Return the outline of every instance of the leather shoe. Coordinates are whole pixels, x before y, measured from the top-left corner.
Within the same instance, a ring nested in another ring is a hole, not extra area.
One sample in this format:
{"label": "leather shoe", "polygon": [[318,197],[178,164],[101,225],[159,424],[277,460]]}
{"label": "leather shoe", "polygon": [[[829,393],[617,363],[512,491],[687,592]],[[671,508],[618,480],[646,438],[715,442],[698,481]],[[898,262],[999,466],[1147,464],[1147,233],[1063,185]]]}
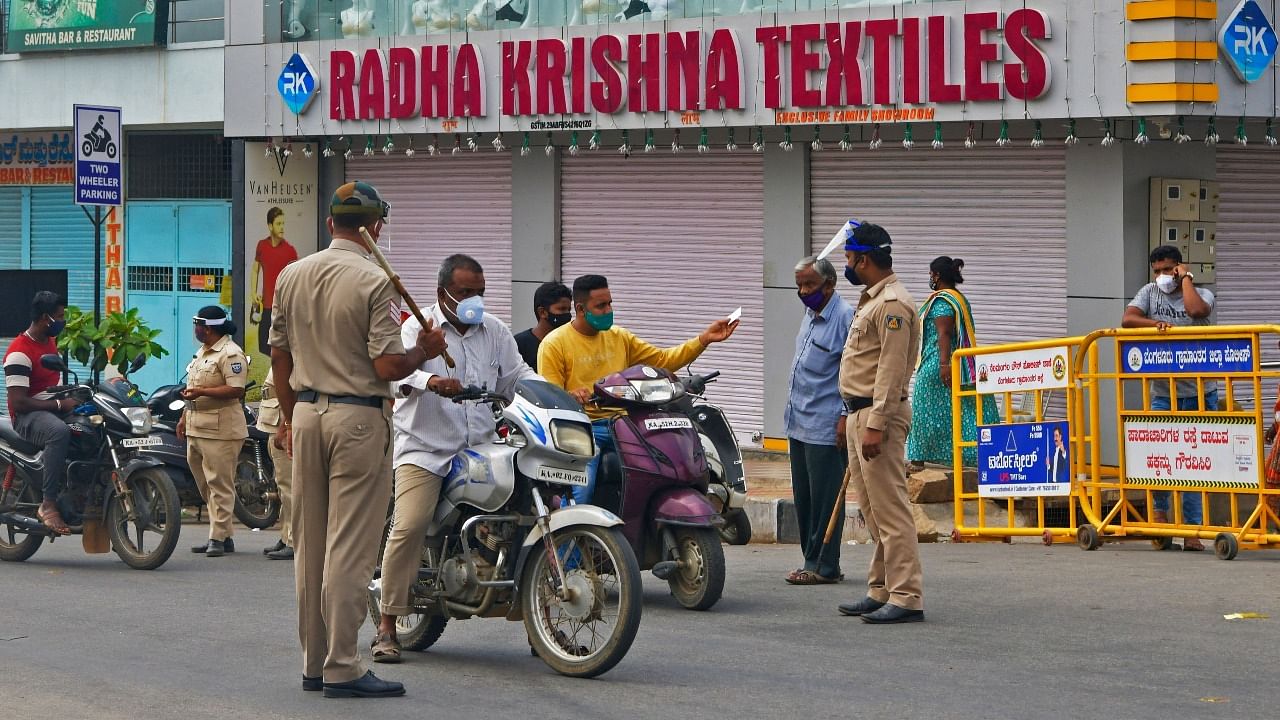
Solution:
{"label": "leather shoe", "polygon": [[283,548],[269,552],[265,555],[270,559],[275,560],[294,560],[295,552],[293,548],[289,546],[284,546]]}
{"label": "leather shoe", "polygon": [[401,696],[405,694],[405,689],[402,683],[382,680],[376,677],[372,671],[368,671],[364,676],[352,681],[340,683],[323,683],[323,695],[327,698],[372,698]]}
{"label": "leather shoe", "polygon": [[892,624],[918,622],[924,621],[924,610],[912,610],[889,603],[874,612],[863,614],[860,618],[865,622],[875,624]]}
{"label": "leather shoe", "polygon": [[[222,554],[228,554],[236,552],[232,537],[228,537],[223,541],[221,541],[222,547]],[[205,543],[192,547],[190,552],[200,554],[206,554],[209,547],[209,543],[214,541],[210,540]]]}
{"label": "leather shoe", "polygon": [[204,553],[206,557],[220,557],[226,554],[224,542],[216,540],[209,540]]}
{"label": "leather shoe", "polygon": [[885,603],[877,601],[869,597],[865,597],[854,603],[844,603],[839,605],[838,609],[841,614],[847,616],[861,616],[878,610],[883,607]]}
{"label": "leather shoe", "polygon": [[281,540],[277,540],[276,544],[270,547],[262,549],[262,555],[268,555],[272,552],[277,552],[285,548],[286,546],[282,539]]}
{"label": "leather shoe", "polygon": [[323,684],[322,677],[309,677],[304,675],[302,679],[302,689],[305,691],[321,691],[323,688]]}

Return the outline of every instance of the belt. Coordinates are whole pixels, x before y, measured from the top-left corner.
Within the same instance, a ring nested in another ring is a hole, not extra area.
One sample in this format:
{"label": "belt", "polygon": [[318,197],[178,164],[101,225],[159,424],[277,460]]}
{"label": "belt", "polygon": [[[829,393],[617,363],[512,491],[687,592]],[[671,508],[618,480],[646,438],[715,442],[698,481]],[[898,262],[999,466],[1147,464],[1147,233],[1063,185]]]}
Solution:
{"label": "belt", "polygon": [[[874,402],[873,398],[869,397],[844,397],[842,400],[845,410],[849,413],[854,413],[860,410],[868,408],[872,406]],[[901,396],[900,401],[904,402],[908,399],[907,396]]]}
{"label": "belt", "polygon": [[373,407],[382,407],[385,398],[374,396],[328,395],[312,390],[304,390],[297,393],[296,402],[315,403],[322,396],[326,396],[329,403],[346,404]]}

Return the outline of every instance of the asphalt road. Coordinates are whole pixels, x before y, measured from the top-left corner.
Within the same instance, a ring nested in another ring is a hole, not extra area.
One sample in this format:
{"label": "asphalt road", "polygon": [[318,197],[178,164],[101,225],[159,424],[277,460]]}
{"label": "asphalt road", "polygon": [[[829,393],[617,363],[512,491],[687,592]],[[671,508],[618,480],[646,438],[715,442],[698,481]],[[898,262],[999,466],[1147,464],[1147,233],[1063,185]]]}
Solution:
{"label": "asphalt road", "polygon": [[[265,560],[258,550],[274,541],[274,533],[239,533],[237,554],[213,560],[187,552],[206,528],[188,524],[177,553],[155,573],[129,570],[112,555],[85,556],[76,538],[46,545],[26,564],[0,564],[0,704],[6,717],[114,718],[352,718],[458,717],[597,718],[1037,718],[1041,717],[1200,718],[1274,717],[1280,693],[1276,678],[1280,641],[1280,553],[1247,551],[1230,563],[1206,553],[1154,552],[1144,544],[1108,545],[1096,552],[1034,544],[924,545],[927,623],[904,626],[873,626],[835,614],[836,603],[861,596],[860,576],[871,547],[845,546],[845,566],[851,579],[838,586],[790,588],[780,580],[798,559],[797,546],[727,548],[729,576],[723,601],[708,613],[685,612],[647,572],[644,617],[637,641],[620,666],[596,681],[563,678],[529,655],[522,627],[503,620],[453,621],[436,647],[397,666],[377,666],[381,676],[406,682],[408,695],[400,699],[332,700],[300,690],[290,563]],[[1270,613],[1271,619],[1225,621],[1223,614],[1245,611]]]}

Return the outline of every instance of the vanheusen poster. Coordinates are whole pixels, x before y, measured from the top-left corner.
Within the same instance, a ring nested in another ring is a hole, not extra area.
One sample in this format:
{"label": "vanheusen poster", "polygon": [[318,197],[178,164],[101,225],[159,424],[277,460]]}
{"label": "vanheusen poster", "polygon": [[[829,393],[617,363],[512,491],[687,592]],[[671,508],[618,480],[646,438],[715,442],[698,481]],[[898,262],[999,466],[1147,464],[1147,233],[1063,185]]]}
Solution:
{"label": "vanheusen poster", "polygon": [[250,378],[258,382],[251,394],[261,385],[269,367],[270,348],[268,342],[275,283],[285,266],[317,251],[317,202],[318,156],[307,158],[300,149],[287,153],[277,145],[269,154],[265,143],[245,143],[245,253],[244,312],[245,352],[251,359]]}

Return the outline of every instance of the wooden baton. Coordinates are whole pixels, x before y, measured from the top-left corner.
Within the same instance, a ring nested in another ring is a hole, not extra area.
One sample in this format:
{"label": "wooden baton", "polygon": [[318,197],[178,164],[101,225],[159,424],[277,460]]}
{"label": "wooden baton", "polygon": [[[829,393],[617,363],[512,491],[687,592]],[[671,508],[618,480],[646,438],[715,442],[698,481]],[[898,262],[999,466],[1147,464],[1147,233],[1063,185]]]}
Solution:
{"label": "wooden baton", "polygon": [[[403,284],[400,278],[393,269],[366,228],[362,226],[359,231],[366,244],[371,251],[377,263],[383,270],[392,282],[396,290],[408,305],[412,314],[418,321],[422,327],[426,328],[428,324],[420,309]],[[452,369],[456,367],[455,362],[446,349],[441,352],[447,366]]]}
{"label": "wooden baton", "polygon": [[825,545],[830,542],[839,518],[845,509],[845,496],[850,478],[850,470],[846,468],[840,490],[835,502],[824,537],[823,544]]}

